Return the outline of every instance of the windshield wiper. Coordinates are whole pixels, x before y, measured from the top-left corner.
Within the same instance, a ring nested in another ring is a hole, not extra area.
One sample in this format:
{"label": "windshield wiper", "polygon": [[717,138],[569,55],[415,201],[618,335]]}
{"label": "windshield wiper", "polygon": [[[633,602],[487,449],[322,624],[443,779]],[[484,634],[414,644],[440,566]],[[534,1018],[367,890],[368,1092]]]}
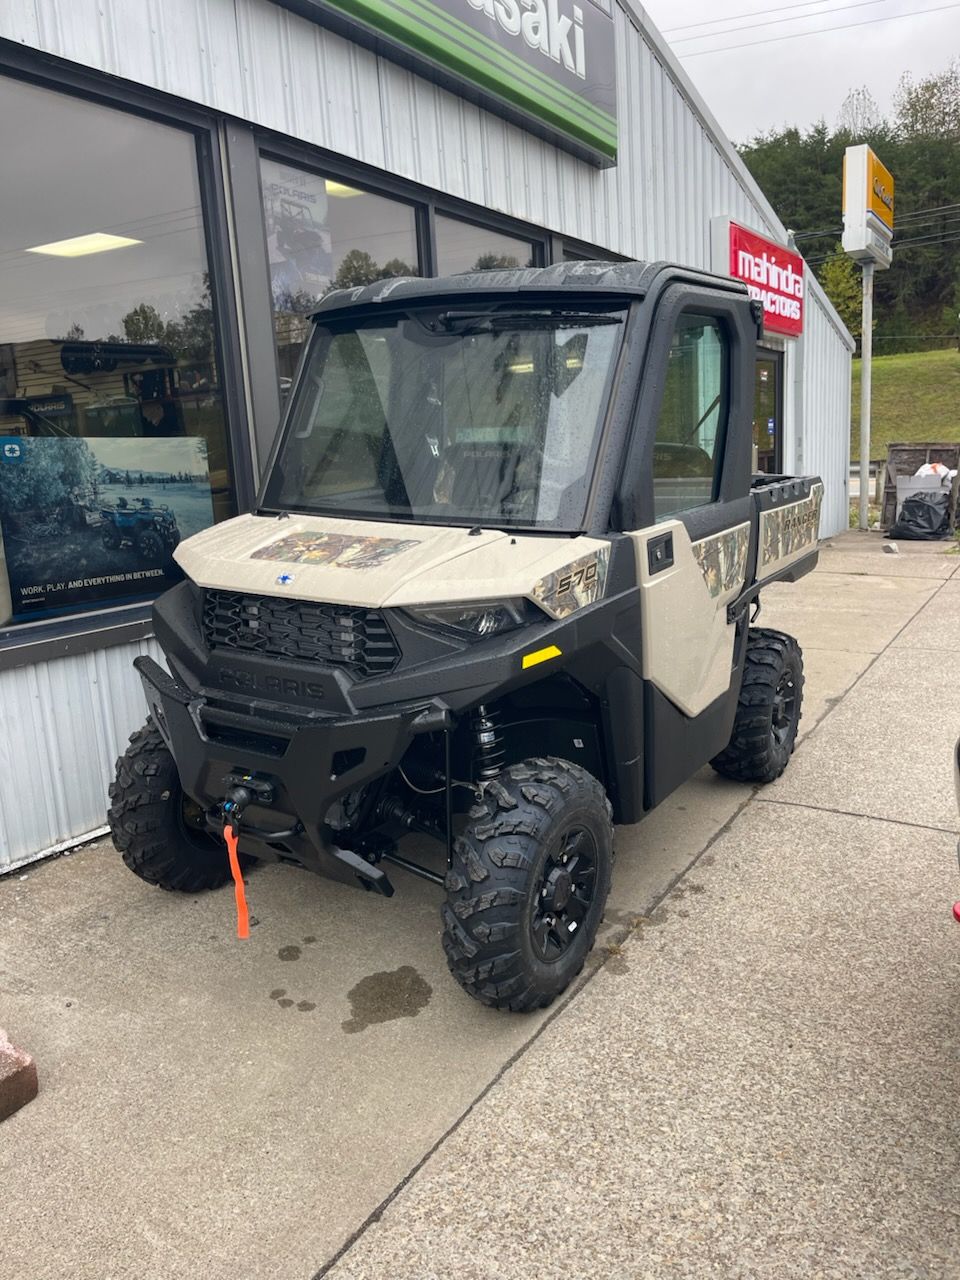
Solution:
{"label": "windshield wiper", "polygon": [[538,329],[617,324],[622,324],[622,317],[608,313],[565,311],[536,312],[527,309],[515,312],[497,312],[453,310],[442,313],[438,318],[438,324],[448,333],[472,333],[495,332],[506,329],[525,328]]}

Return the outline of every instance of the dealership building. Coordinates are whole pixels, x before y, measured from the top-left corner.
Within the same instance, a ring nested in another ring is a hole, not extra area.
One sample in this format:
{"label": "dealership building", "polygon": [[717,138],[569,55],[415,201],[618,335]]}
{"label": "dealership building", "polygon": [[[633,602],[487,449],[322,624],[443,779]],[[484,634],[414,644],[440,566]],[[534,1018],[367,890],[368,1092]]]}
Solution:
{"label": "dealership building", "polygon": [[765,306],[766,334],[755,365],[754,440],[761,470],[820,473],[825,483],[821,533],[846,528],[852,340],[769,204],[636,0],[140,0],[21,0],[0,6],[0,127],[4,173],[0,221],[0,872],[102,832],[114,759],[146,713],[132,658],[158,651],[151,634],[150,601],[165,586],[174,540],[251,508],[314,305],[330,289],[391,277],[590,259],[666,259],[741,277]]}

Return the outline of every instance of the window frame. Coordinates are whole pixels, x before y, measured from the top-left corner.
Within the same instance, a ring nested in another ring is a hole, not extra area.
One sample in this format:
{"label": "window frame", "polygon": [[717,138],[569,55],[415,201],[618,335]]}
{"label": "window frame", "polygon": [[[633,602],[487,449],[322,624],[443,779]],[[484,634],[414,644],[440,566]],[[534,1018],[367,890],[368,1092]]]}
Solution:
{"label": "window frame", "polygon": [[654,526],[652,468],[655,433],[646,424],[658,422],[663,395],[665,366],[679,314],[686,312],[720,320],[727,337],[727,402],[724,408],[722,455],[719,484],[710,503],[678,513],[675,518],[696,529],[715,523],[715,517],[725,518],[729,504],[747,495],[752,432],[732,429],[752,422],[753,362],[756,345],[756,326],[746,294],[707,287],[698,283],[676,281],[666,287],[648,318],[643,360],[631,420],[630,437],[623,456],[623,465],[611,513],[611,527],[628,532]]}
{"label": "window frame", "polygon": [[[221,391],[231,475],[238,513],[251,510],[256,493],[238,311],[234,289],[234,264],[229,241],[227,200],[219,158],[221,151],[221,121],[214,113],[134,84],[111,80],[102,73],[0,40],[0,75],[54,92],[62,98],[76,98],[177,129],[193,136],[211,296],[216,318],[214,337],[216,356],[221,373]],[[66,615],[62,617],[0,626],[0,671],[75,654],[80,654],[147,638],[152,634],[152,599]]]}

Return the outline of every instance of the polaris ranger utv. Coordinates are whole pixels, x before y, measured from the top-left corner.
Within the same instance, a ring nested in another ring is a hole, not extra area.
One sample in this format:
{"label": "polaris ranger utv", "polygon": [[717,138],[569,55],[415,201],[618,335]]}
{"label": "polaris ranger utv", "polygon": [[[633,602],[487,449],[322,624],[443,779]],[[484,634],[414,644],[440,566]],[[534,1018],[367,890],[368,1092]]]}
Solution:
{"label": "polaris ranger utv", "polygon": [[[240,904],[244,860],[266,859],[299,865],[391,896],[391,865],[425,877],[443,890],[443,943],[452,973],[470,995],[488,1004],[521,1011],[549,1004],[579,972],[595,938],[612,878],[613,824],[635,823],[707,762],[731,778],[764,784],[781,775],[795,745],[803,682],[800,648],[790,636],[749,626],[765,583],[798,578],[816,565],[820,480],[751,475],[754,357],[762,316],[740,283],[672,265],[584,263],[436,279],[396,279],[327,296],[318,309],[256,509],[180,543],[175,555],[187,578],[156,601],[155,626],[170,672],[145,656],[136,660],[151,716],[118,763],[109,822],[126,864],[148,883],[192,892],[234,880]],[[426,832],[446,851],[446,870],[412,859],[401,837]]]}

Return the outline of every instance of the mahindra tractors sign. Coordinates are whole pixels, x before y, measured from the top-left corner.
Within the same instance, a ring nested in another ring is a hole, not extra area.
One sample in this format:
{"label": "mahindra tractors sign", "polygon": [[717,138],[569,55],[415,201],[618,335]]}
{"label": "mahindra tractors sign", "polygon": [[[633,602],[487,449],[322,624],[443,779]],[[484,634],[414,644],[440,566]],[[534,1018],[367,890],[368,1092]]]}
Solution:
{"label": "mahindra tractors sign", "polygon": [[805,285],[803,260],[800,255],[729,220],[725,261],[715,262],[715,268],[745,282],[752,297],[762,302],[764,311],[764,326],[767,331],[798,337],[803,330]]}

